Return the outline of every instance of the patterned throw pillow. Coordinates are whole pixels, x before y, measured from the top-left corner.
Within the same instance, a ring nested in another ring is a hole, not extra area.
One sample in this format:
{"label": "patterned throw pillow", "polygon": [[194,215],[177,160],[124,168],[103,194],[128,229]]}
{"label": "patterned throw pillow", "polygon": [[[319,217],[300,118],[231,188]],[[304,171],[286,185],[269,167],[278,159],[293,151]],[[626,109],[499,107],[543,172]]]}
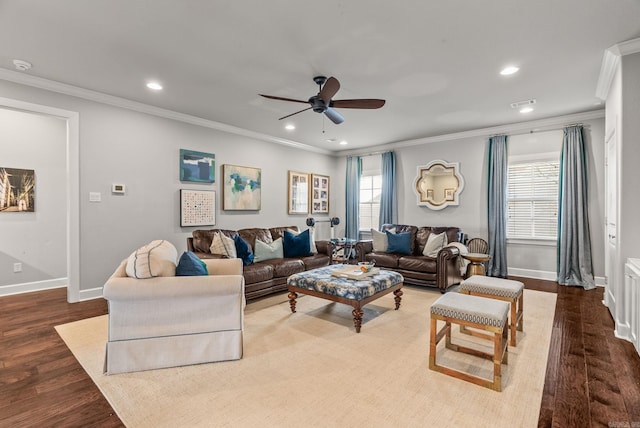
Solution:
{"label": "patterned throw pillow", "polygon": [[427,242],[423,251],[423,255],[430,257],[436,257],[439,251],[447,245],[448,243],[446,232],[441,233],[436,235],[432,233],[429,234]]}
{"label": "patterned throw pillow", "polygon": [[278,238],[270,244],[265,243],[259,240],[256,240],[255,244],[254,263],[256,263],[268,260],[282,258],[284,257],[283,248],[283,238]]}
{"label": "patterned throw pillow", "polygon": [[155,240],[136,250],[129,256],[126,267],[126,272],[129,277],[138,278],[138,279],[149,278],[160,276],[175,276],[177,253],[175,246],[166,240]]}
{"label": "patterned throw pillow", "polygon": [[210,249],[211,254],[221,255],[225,256],[229,258],[237,258],[237,254],[234,240],[228,237],[220,232],[215,232]]}
{"label": "patterned throw pillow", "polygon": [[208,271],[205,263],[194,254],[195,253],[189,251],[185,251],[181,256],[179,260],[178,264],[176,268],[176,276],[204,276],[208,275]]}
{"label": "patterned throw pillow", "polygon": [[251,249],[251,247],[240,235],[236,234],[233,238],[237,256],[243,260],[243,265],[247,266],[254,262],[254,255]]}

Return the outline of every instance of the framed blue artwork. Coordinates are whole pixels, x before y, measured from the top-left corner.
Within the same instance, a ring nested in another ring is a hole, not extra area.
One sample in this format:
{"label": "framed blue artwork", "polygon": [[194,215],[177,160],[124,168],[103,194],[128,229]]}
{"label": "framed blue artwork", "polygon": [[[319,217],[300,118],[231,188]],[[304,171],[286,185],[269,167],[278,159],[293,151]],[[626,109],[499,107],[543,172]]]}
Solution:
{"label": "framed blue artwork", "polygon": [[188,150],[184,149],[180,149],[180,181],[198,182],[205,183],[215,183],[215,155],[213,154]]}

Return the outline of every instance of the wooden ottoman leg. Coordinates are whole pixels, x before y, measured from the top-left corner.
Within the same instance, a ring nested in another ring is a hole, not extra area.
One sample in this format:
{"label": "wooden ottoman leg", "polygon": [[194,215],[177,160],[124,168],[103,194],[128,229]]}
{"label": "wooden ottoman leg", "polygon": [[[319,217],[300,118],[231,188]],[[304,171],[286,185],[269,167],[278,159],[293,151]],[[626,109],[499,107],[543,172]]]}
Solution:
{"label": "wooden ottoman leg", "polygon": [[524,291],[520,296],[518,300],[518,312],[517,317],[518,315],[518,321],[517,328],[519,331],[523,331],[523,301]]}
{"label": "wooden ottoman leg", "polygon": [[395,310],[398,310],[400,306],[401,302],[401,297],[403,294],[403,292],[401,288],[399,289],[394,291],[393,293],[395,297],[394,296],[395,304]]}
{"label": "wooden ottoman leg", "polygon": [[356,307],[354,306],[352,313],[353,316],[356,333],[359,333],[361,329],[361,325],[362,321],[363,311],[360,307]]}
{"label": "wooden ottoman leg", "polygon": [[293,313],[297,312],[296,311],[296,300],[298,295],[294,291],[290,291],[288,295],[291,311]]}

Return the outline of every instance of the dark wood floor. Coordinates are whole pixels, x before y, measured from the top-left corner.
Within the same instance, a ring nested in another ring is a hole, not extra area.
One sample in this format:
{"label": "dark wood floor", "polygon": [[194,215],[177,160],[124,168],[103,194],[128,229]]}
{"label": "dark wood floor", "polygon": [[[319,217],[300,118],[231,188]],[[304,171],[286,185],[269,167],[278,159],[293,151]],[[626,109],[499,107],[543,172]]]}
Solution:
{"label": "dark wood floor", "polygon": [[[54,330],[53,326],[107,313],[106,303],[101,299],[73,304],[66,303],[66,290],[59,289],[12,296],[0,297],[0,427],[114,427],[123,426],[106,400]],[[540,427],[640,427],[640,358],[630,343],[614,338],[613,323],[608,311],[602,304],[603,289],[587,291],[571,287],[560,287],[553,282],[518,278],[524,281],[527,288],[557,293],[558,297],[539,421]]]}

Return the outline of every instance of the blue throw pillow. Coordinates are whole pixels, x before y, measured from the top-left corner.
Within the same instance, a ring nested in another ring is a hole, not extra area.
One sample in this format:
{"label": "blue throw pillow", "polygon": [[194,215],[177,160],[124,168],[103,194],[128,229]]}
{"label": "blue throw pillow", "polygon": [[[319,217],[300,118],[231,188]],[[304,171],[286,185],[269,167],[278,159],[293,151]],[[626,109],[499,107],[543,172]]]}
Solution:
{"label": "blue throw pillow", "polygon": [[179,260],[178,264],[176,268],[176,276],[204,276],[208,275],[208,271],[205,263],[194,254],[195,253],[189,251],[185,251],[181,256]]}
{"label": "blue throw pillow", "polygon": [[254,259],[254,255],[249,244],[242,238],[237,233],[234,237],[234,241],[236,249],[237,257],[242,259],[245,266],[252,264]]}
{"label": "blue throw pillow", "polygon": [[303,257],[311,255],[309,229],[296,235],[286,230],[284,232],[283,241],[284,258],[296,257]]}
{"label": "blue throw pillow", "polygon": [[387,236],[388,242],[387,252],[390,253],[402,254],[411,255],[411,239],[410,232],[398,233],[395,234],[385,230]]}

